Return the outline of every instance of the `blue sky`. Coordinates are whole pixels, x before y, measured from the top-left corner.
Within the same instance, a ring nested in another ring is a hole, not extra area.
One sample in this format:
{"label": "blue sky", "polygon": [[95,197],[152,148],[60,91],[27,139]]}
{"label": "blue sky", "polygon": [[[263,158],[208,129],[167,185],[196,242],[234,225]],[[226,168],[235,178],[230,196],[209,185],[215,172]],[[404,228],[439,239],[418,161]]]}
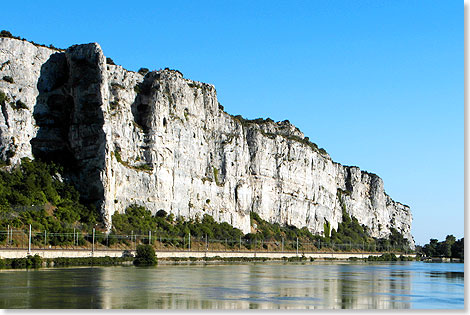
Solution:
{"label": "blue sky", "polygon": [[418,244],[425,244],[431,237],[443,240],[448,233],[463,238],[464,230],[464,36],[462,2],[450,1],[376,0],[365,1],[238,1],[83,1],[77,2],[55,1],[3,2],[0,28],[27,39],[64,48],[77,43],[99,42],[107,56],[126,68],[135,71],[142,67],[156,69],[168,67],[179,70],[188,78],[213,84],[217,87],[219,100],[228,112],[249,118],[270,117],[276,121],[288,119],[302,130],[311,140],[327,150],[335,161],[348,165],[356,165],[383,178],[387,193],[394,199],[410,206],[414,217],[412,231]]}

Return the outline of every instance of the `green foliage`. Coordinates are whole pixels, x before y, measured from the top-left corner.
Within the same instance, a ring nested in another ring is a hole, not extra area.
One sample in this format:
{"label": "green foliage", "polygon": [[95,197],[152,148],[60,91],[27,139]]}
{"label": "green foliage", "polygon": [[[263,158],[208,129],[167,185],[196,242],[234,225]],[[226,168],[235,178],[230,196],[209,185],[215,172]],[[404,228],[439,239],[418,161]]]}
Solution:
{"label": "green foliage", "polygon": [[13,36],[14,35],[10,34],[12,33],[6,30],[2,30],[0,33],[0,37],[13,38],[15,38],[19,39],[19,36],[18,38]]}
{"label": "green foliage", "polygon": [[48,263],[53,262],[54,266],[69,266],[92,265],[114,265],[119,264],[126,261],[130,261],[133,259],[129,257],[112,257],[107,256],[103,257],[86,257],[76,258],[64,257],[49,259],[46,260]]}
{"label": "green foliage", "polygon": [[0,264],[0,267],[15,268],[15,269],[22,268],[40,268],[42,265],[43,259],[37,254],[33,256],[29,255],[25,258],[21,258],[7,259],[2,260]]}
{"label": "green foliage", "polygon": [[422,249],[423,254],[428,257],[442,257],[457,258],[464,259],[464,238],[457,241],[453,235],[447,235],[446,239],[440,242],[436,239],[430,239],[429,243],[424,245]]}
{"label": "green foliage", "polygon": [[[85,229],[96,222],[97,215],[92,207],[85,207],[79,200],[79,193],[70,185],[58,180],[56,175],[61,173],[61,168],[53,164],[47,164],[38,160],[32,161],[24,157],[20,165],[9,171],[0,171],[0,230],[6,230],[8,224],[18,229],[26,228],[29,224],[33,224],[33,230],[46,230],[58,233],[67,233],[73,230],[73,225]],[[56,237],[50,237],[47,242],[53,246],[64,241]]]}
{"label": "green foliage", "polygon": [[218,172],[219,172],[217,168],[213,167],[213,171],[214,179],[216,184],[219,185],[218,178]]}
{"label": "green foliage", "polygon": [[135,266],[136,265],[139,266],[150,265],[154,265],[157,263],[157,259],[155,253],[155,251],[152,246],[151,246],[147,244],[145,245],[138,245],[137,247],[136,256],[133,262]]}
{"label": "green foliage", "polygon": [[0,105],[5,105],[5,103],[8,99],[8,98],[4,92],[0,91]]}
{"label": "green foliage", "polygon": [[117,109],[119,105],[119,102],[117,100],[113,100],[115,101],[112,101],[108,104],[110,104],[110,109],[113,110]]}
{"label": "green foliage", "polygon": [[114,151],[114,154],[116,159],[119,163],[123,163],[121,156],[119,151]]}
{"label": "green foliage", "polygon": [[324,228],[324,233],[323,231],[325,238],[329,238],[330,236],[330,223],[326,220],[325,219]]}
{"label": "green foliage", "polygon": [[200,222],[197,220],[184,220],[181,216],[175,221],[172,214],[166,216],[165,210],[159,210],[153,217],[149,210],[141,206],[135,205],[130,205],[123,214],[115,213],[112,217],[113,226],[111,235],[118,234],[145,234],[152,231],[163,238],[165,243],[177,246],[182,245],[171,240],[173,238],[185,238],[190,233],[192,237],[202,239],[206,237],[213,239],[238,239],[243,236],[243,233],[226,222],[218,223],[209,215],[205,214]]}
{"label": "green foliage", "polygon": [[352,243],[354,244],[369,243],[371,240],[368,235],[363,226],[362,227],[354,216],[352,219],[346,211],[345,207],[343,207],[342,215],[343,221],[339,223],[337,230],[333,229],[331,233],[331,241],[335,243],[343,244]]}
{"label": "green foliage", "polygon": [[112,82],[111,85],[113,88],[118,89],[124,89],[126,88],[122,85],[118,83],[114,82]]}
{"label": "green foliage", "polygon": [[3,76],[3,77],[2,79],[7,82],[10,83],[14,83],[14,81],[12,77],[10,76]]}
{"label": "green foliage", "polygon": [[147,68],[140,68],[138,71],[138,73],[145,76],[149,71],[149,69]]}
{"label": "green foliage", "polygon": [[144,171],[151,171],[153,170],[152,166],[151,166],[148,164],[145,163],[131,167],[137,170]]}
{"label": "green foliage", "polygon": [[37,255],[31,256],[27,256],[27,258],[5,259],[0,259],[0,268],[40,268],[44,264],[48,266],[53,265],[57,267],[68,266],[93,265],[114,265],[133,260],[133,258],[125,257],[91,257],[73,258],[65,257],[44,259]]}
{"label": "green foliage", "polygon": [[[321,237],[313,234],[305,227],[300,229],[294,226],[286,224],[287,225],[281,225],[278,223],[270,223],[260,218],[258,214],[254,212],[250,212],[250,219],[252,227],[255,223],[257,232],[253,234],[249,233],[243,237],[246,241],[253,242],[254,240],[263,239],[267,241],[276,241],[280,243],[279,241],[286,240],[295,240],[298,238],[300,243],[305,241],[309,242],[321,240],[325,240]],[[293,249],[292,244],[285,243],[285,249]]]}
{"label": "green foliage", "polygon": [[380,256],[370,256],[366,259],[369,261],[398,261],[398,259],[395,254],[391,253],[386,253]]}
{"label": "green foliage", "polygon": [[20,100],[17,100],[16,103],[12,103],[12,107],[16,110],[24,109],[28,109],[27,105]]}
{"label": "green foliage", "polygon": [[464,259],[464,238],[461,238],[461,239],[454,242],[451,247],[451,257],[455,258]]}
{"label": "green foliage", "polygon": [[152,166],[149,165],[145,163],[138,165],[134,166],[129,164],[128,162],[123,160],[119,151],[114,151],[114,155],[117,161],[123,165],[130,168],[141,171],[151,171],[153,170]]}
{"label": "green foliage", "polygon": [[157,210],[156,217],[162,218],[165,218],[167,216],[167,212],[162,209],[158,211]]}
{"label": "green foliage", "polygon": [[401,255],[398,258],[395,254],[391,253],[386,253],[380,256],[369,256],[367,259],[367,261],[388,261],[386,262],[395,261],[413,261],[414,259],[415,258]]}

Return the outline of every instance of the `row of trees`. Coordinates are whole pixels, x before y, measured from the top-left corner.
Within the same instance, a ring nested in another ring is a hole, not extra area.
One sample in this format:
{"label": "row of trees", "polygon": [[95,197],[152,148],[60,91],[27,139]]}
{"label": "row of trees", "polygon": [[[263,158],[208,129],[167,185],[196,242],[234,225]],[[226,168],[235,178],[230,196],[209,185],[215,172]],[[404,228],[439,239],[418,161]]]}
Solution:
{"label": "row of trees", "polygon": [[422,247],[418,247],[418,251],[427,257],[440,257],[457,258],[464,259],[464,238],[456,240],[455,236],[451,235],[447,235],[446,239],[440,242],[436,239],[430,239],[430,242]]}

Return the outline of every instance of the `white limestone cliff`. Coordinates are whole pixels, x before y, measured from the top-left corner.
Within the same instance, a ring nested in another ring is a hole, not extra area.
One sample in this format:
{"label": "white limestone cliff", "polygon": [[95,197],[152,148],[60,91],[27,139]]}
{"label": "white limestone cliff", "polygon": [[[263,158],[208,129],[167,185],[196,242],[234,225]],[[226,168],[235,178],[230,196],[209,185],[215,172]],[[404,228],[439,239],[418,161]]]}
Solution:
{"label": "white limestone cliff", "polygon": [[[99,44],[75,45],[63,52],[35,46],[29,42],[0,37],[0,77],[12,77],[13,83],[0,79],[0,92],[5,93],[0,118],[0,157],[14,165],[23,157],[46,157],[68,165],[68,177],[85,197],[99,205],[108,225],[115,211],[122,212],[132,203],[143,205],[154,213],[161,209],[181,216],[194,218],[208,213],[218,221],[225,221],[250,233],[250,211],[254,211],[267,221],[291,224],[300,227],[306,226],[313,232],[321,234],[327,221],[334,228],[342,221],[342,208],[368,228],[373,237],[386,237],[394,227],[414,245],[411,233],[412,216],[409,207],[394,201],[385,193],[382,179],[376,175],[334,162],[323,149],[319,149],[294,126],[287,121],[257,120],[251,121],[227,114],[219,104],[214,86],[184,78],[179,71],[165,70],[149,72],[145,76],[107,63]],[[21,100],[27,108],[17,108],[16,100]]]}

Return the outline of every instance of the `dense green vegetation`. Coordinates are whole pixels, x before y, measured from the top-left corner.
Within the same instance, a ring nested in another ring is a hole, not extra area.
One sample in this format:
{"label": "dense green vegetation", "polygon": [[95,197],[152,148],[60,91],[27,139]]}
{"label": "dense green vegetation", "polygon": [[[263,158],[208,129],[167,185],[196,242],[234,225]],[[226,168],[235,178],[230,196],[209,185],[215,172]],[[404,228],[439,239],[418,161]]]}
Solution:
{"label": "dense green vegetation", "polygon": [[446,239],[440,242],[436,239],[430,239],[430,242],[422,247],[418,248],[418,252],[427,257],[440,257],[455,258],[464,259],[464,238],[459,239],[461,240],[456,240],[455,236],[451,235],[447,235]]}
{"label": "dense green vegetation", "polygon": [[[244,236],[245,239],[251,241],[262,239],[266,241],[275,241],[278,243],[283,240],[295,240],[299,239],[299,243],[306,242],[320,242],[326,240],[321,236],[312,234],[306,227],[300,229],[294,226],[288,225],[281,225],[277,223],[272,224],[262,219],[257,213],[251,212],[250,219],[251,217],[251,225],[256,227],[256,233],[249,233]],[[293,243],[285,242],[284,247],[288,249],[293,247]],[[263,247],[267,249],[267,244]]]}
{"label": "dense green vegetation", "polygon": [[136,255],[135,260],[134,258],[133,264],[137,266],[149,266],[154,265],[158,262],[156,257],[154,248],[151,245],[147,244],[142,244],[138,246],[137,245]]}
{"label": "dense green vegetation", "polygon": [[[37,160],[33,161],[24,157],[20,165],[9,171],[0,171],[0,230],[6,231],[8,226],[11,228],[27,230],[31,223],[33,231],[52,231],[56,233],[72,233],[74,228],[84,231],[89,231],[97,222],[99,217],[93,207],[83,205],[79,199],[79,194],[73,186],[59,179],[62,169],[51,163],[47,164]],[[51,235],[48,239],[48,244],[54,245],[72,242],[72,239],[68,240],[65,236]],[[44,241],[40,236],[34,239],[32,243]],[[5,240],[6,234],[0,234],[0,241]]]}
{"label": "dense green vegetation", "polygon": [[42,266],[42,262],[43,262],[42,258],[38,255],[34,255],[34,256],[29,255],[25,258],[4,259],[0,259],[0,268],[38,268]]}
{"label": "dense green vegetation", "polygon": [[392,253],[386,253],[380,256],[370,256],[365,260],[370,261],[410,261],[414,260],[414,258],[400,255],[399,257]]}
{"label": "dense green vegetation", "polygon": [[55,266],[59,267],[64,266],[71,266],[94,265],[114,265],[121,264],[125,262],[130,262],[134,259],[131,257],[93,257],[71,258],[67,257],[53,258],[42,258],[38,255],[33,256],[29,255],[26,258],[0,259],[0,268],[11,268],[15,269],[20,268],[39,268],[43,266]]}
{"label": "dense green vegetation", "polygon": [[165,210],[160,210],[154,215],[144,207],[136,205],[130,205],[123,214],[115,213],[112,217],[113,224],[112,231],[110,236],[122,234],[141,234],[145,235],[148,231],[152,231],[166,244],[177,246],[183,246],[184,240],[189,234],[196,239],[224,239],[237,240],[244,235],[240,230],[233,227],[226,222],[218,223],[210,216],[206,214],[202,219],[186,220],[182,217],[174,218],[174,214],[167,214]]}
{"label": "dense green vegetation", "polygon": [[[299,239],[300,244],[307,243],[313,243],[317,248],[328,247],[335,249],[361,249],[375,251],[398,251],[409,248],[408,241],[396,230],[392,228],[390,238],[382,238],[378,239],[370,237],[366,226],[359,224],[358,220],[354,217],[350,217],[343,206],[343,221],[338,224],[337,230],[331,229],[331,234],[329,237],[330,224],[325,221],[325,232],[323,236],[319,235],[313,235],[306,227],[299,229],[294,226],[286,225],[282,226],[278,223],[272,224],[262,219],[255,213],[251,214],[252,225],[256,224],[258,233],[245,235],[244,237],[252,240],[256,238],[274,241]],[[286,243],[285,249],[294,248],[294,243]]]}

